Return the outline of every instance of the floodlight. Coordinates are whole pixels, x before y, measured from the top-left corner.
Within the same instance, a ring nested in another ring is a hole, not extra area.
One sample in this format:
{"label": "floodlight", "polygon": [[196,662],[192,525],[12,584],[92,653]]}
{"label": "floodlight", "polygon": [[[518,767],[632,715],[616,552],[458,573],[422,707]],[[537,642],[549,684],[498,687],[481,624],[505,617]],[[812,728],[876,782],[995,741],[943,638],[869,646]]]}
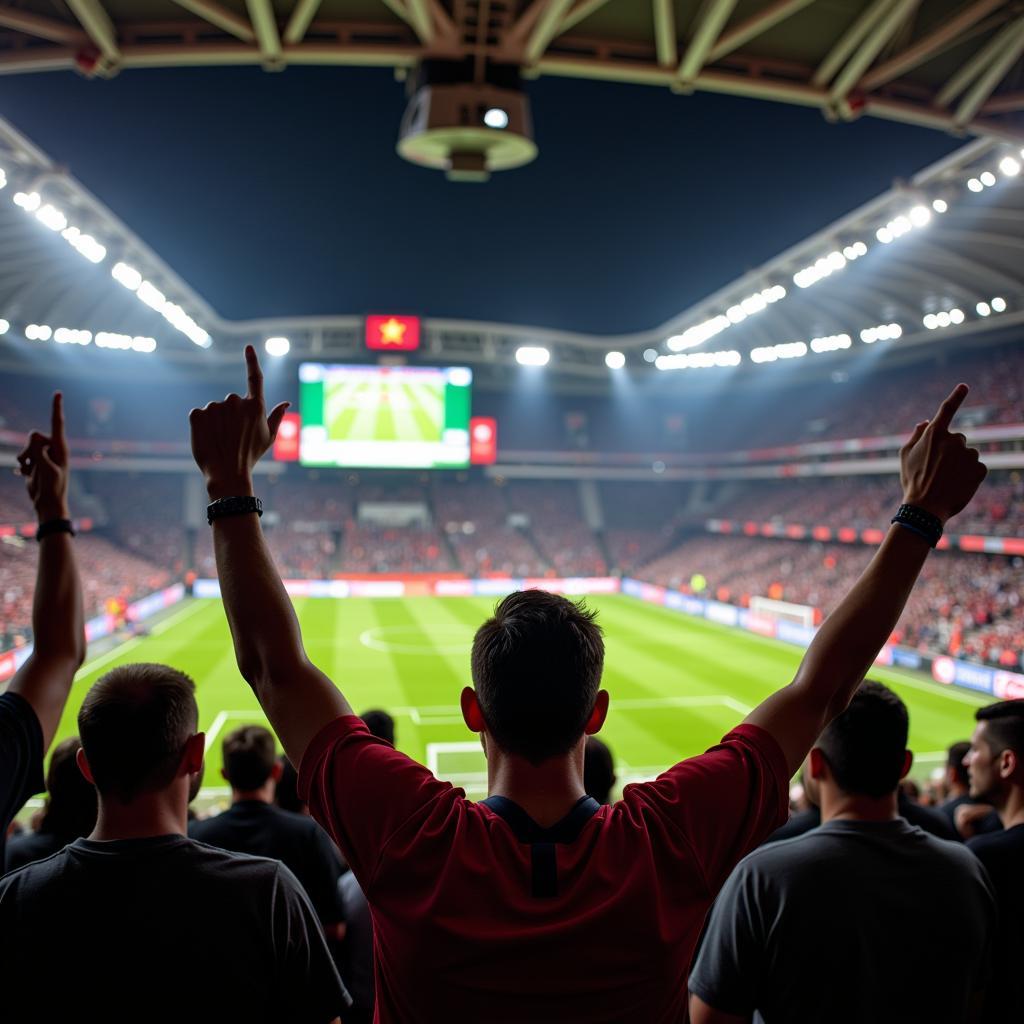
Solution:
{"label": "floodlight", "polygon": [[985,302],[978,302],[976,305],[976,312],[981,317],[987,317],[991,314],[992,310],[989,304]]}
{"label": "floodlight", "polygon": [[649,363],[654,363],[658,358],[658,354],[657,349],[649,348],[643,351],[643,359]]}
{"label": "floodlight", "polygon": [[0,336],[4,335],[9,331],[10,327],[10,323],[6,319],[0,318]]}
{"label": "floodlight", "polygon": [[16,192],[13,197],[13,202],[27,212],[34,212],[39,209],[41,202],[41,196],[36,192],[27,193],[21,192]]}
{"label": "floodlight", "polygon": [[967,188],[971,191],[977,193],[982,191],[984,187],[979,179],[973,177],[967,181]]}
{"label": "floodlight", "polygon": [[50,204],[45,204],[36,211],[36,218],[45,226],[51,230],[57,232],[63,231],[68,225],[66,216],[58,209]]}
{"label": "floodlight", "polygon": [[1006,310],[1007,306],[1005,299],[998,297],[994,297],[991,301],[991,306],[994,312],[1001,313]]}
{"label": "floodlight", "polygon": [[616,370],[624,367],[626,360],[625,356],[622,352],[616,351],[611,351],[606,354],[605,361],[606,365],[611,369]]}
{"label": "floodlight", "polygon": [[275,336],[266,339],[265,344],[265,349],[268,355],[275,357],[284,357],[290,350],[290,342],[287,337],[279,336]]}
{"label": "floodlight", "polygon": [[142,283],[143,279],[141,273],[133,267],[121,262],[117,262],[110,271],[113,278],[125,287],[132,291],[137,291]]}
{"label": "floodlight", "polygon": [[993,187],[996,183],[996,179],[994,174],[990,171],[984,171],[979,177],[981,184],[987,187]]}
{"label": "floodlight", "polygon": [[888,244],[892,242],[894,237],[892,232],[887,226],[878,229],[876,232],[876,237],[878,241],[884,244]]}
{"label": "floodlight", "polygon": [[909,212],[908,216],[913,225],[917,227],[921,227],[927,224],[931,218],[931,212],[924,205],[919,205],[912,208]]}
{"label": "floodlight", "polygon": [[945,213],[948,209],[948,204],[944,199],[938,198],[932,201],[932,209],[937,213]]}
{"label": "floodlight", "polygon": [[515,355],[516,360],[520,365],[538,367],[545,366],[549,361],[550,357],[550,353],[547,348],[539,346],[522,346],[516,350]]}
{"label": "floodlight", "polygon": [[965,316],[964,312],[959,308],[955,308],[949,311],[949,316],[952,323],[958,325],[964,322]]}
{"label": "floodlight", "polygon": [[486,111],[483,119],[486,126],[493,129],[500,130],[507,128],[509,121],[509,116],[507,111],[498,107],[493,107]]}
{"label": "floodlight", "polygon": [[939,326],[937,318],[935,314],[929,313],[923,317],[923,324],[927,330],[934,330]]}
{"label": "floodlight", "polygon": [[999,168],[1004,175],[1010,177],[1017,176],[1021,170],[1021,164],[1015,157],[1007,156],[1000,161]]}

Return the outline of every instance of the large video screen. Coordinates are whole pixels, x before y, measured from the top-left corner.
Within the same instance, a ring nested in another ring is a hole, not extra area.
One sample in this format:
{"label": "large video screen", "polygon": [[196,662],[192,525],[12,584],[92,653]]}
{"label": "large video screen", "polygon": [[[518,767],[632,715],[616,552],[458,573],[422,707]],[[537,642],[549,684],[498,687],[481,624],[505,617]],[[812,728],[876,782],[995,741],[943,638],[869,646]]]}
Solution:
{"label": "large video screen", "polygon": [[302,363],[299,368],[301,428],[300,462],[309,466],[418,468],[465,468],[470,464],[470,422],[472,371],[465,367],[399,367]]}

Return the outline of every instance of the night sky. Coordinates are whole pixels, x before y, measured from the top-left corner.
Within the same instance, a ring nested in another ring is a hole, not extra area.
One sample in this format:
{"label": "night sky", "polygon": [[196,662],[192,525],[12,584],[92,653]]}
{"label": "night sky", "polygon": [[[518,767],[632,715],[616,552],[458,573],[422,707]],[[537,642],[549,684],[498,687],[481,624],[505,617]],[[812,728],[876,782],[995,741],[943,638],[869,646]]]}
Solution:
{"label": "night sky", "polygon": [[276,75],[253,69],[129,71],[110,81],[88,81],[69,73],[0,77],[0,114],[70,170],[226,317],[407,312],[612,333],[654,327],[730,280],[964,143],[935,132],[869,119],[850,125],[828,125],[815,110],[707,95],[685,97],[652,88],[546,78],[529,84],[540,157],[527,168],[497,174],[485,185],[448,183],[442,174],[407,165],[393,151],[406,94],[389,70],[295,68]]}

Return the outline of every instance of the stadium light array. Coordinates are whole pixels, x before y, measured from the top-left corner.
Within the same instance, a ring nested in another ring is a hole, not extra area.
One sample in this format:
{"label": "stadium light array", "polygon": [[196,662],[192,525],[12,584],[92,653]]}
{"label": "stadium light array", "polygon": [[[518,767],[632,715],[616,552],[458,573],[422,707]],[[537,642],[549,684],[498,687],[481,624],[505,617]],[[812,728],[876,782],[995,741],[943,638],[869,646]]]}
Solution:
{"label": "stadium light array", "polygon": [[87,345],[91,343],[93,339],[92,333],[87,330],[60,327],[55,330],[53,334],[53,340],[60,344],[68,344]]}
{"label": "stadium light array", "polygon": [[667,339],[666,344],[671,351],[677,352],[698,346],[730,327],[741,322],[786,297],[787,291],[783,285],[772,285],[752,294],[730,307],[724,312]]}
{"label": "stadium light array", "polygon": [[288,354],[290,350],[290,342],[287,337],[279,336],[275,336],[266,339],[265,344],[265,349],[268,355],[275,357],[282,357]]}
{"label": "stadium light array", "polygon": [[626,362],[626,357],[622,352],[616,351],[609,351],[605,357],[605,362],[608,368],[615,370],[623,368]]}
{"label": "stadium light array", "polygon": [[711,352],[700,352],[658,356],[655,362],[656,368],[661,371],[680,369],[704,369],[718,367],[729,367],[738,366],[742,360],[741,354],[733,349]]}
{"label": "stadium light array", "polygon": [[550,359],[550,353],[547,348],[539,346],[522,346],[517,349],[515,353],[515,358],[518,364],[525,366],[540,367],[547,365]]}
{"label": "stadium light array", "polygon": [[750,354],[751,360],[756,363],[773,362],[782,359],[788,359],[799,358],[807,355],[809,350],[808,345],[803,341],[785,343],[753,349]]}
{"label": "stadium light array", "polygon": [[52,328],[48,325],[40,325],[33,323],[29,323],[26,327],[24,332],[26,339],[46,341],[51,339],[52,335]]}
{"label": "stadium light array", "polygon": [[25,193],[19,191],[14,194],[12,198],[13,203],[29,213],[34,213],[41,205],[41,196],[36,192]]}
{"label": "stadium light array", "polygon": [[863,343],[868,344],[872,344],[878,341],[891,340],[897,340],[902,336],[903,330],[901,326],[897,323],[889,323],[867,328],[860,332],[860,338]]}
{"label": "stadium light array", "polygon": [[851,348],[852,340],[848,334],[840,334],[831,336],[815,337],[810,343],[811,351],[818,354],[847,349]]}
{"label": "stadium light array", "polygon": [[196,323],[185,311],[182,307],[169,300],[152,282],[146,280],[136,268],[119,261],[111,268],[111,276],[123,286],[134,293],[142,302],[162,315],[164,319],[198,346],[204,348],[210,347],[212,340],[207,332]]}
{"label": "stadium light array", "polygon": [[[24,327],[24,337],[28,340],[45,342],[50,341],[63,345],[87,346],[94,344],[100,348],[114,349],[147,353],[155,351],[157,347],[156,339],[148,336],[134,336],[112,332],[99,332],[95,334],[86,329],[61,326],[55,329],[49,325],[30,323]],[[0,320],[0,334],[6,333],[10,328],[9,321]]]}
{"label": "stadium light array", "polygon": [[991,305],[993,311],[997,313],[1003,313],[1007,308],[1007,304],[1004,298],[998,297],[994,297],[991,301],[990,305]]}
{"label": "stadium light array", "polygon": [[796,272],[793,277],[794,283],[801,288],[808,288],[834,273],[844,269],[848,263],[854,261],[867,253],[867,246],[862,242],[857,242],[844,247],[843,251],[835,250],[820,258],[810,265]]}
{"label": "stadium light array", "polygon": [[926,329],[931,330],[962,324],[965,320],[965,313],[960,309],[956,307],[947,311],[926,314],[923,319],[923,324]]}
{"label": "stadium light array", "polygon": [[[16,192],[12,198],[14,203],[26,212],[34,214],[37,220],[51,231],[58,233],[73,248],[92,263],[98,263],[105,259],[107,252],[106,248],[94,238],[68,222],[67,216],[57,207],[49,203],[44,204],[38,192]],[[0,187],[7,183],[5,175],[0,170]]]}

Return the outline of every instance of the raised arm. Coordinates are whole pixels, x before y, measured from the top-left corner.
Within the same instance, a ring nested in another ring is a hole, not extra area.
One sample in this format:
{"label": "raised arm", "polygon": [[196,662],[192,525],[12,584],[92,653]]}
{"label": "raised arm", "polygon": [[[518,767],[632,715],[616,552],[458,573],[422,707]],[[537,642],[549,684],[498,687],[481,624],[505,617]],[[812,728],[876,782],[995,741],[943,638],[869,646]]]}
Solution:
{"label": "raised arm", "polygon": [[[222,597],[232,635],[239,670],[254,691],[293,765],[298,769],[309,742],[323,726],[339,716],[352,713],[349,704],[327,676],[314,666],[306,656],[296,615],[269,552],[255,512],[218,518],[212,525],[214,546]],[[280,403],[267,415],[264,399],[262,372],[253,346],[245,349],[249,389],[245,398],[235,394],[189,413],[193,455],[206,480],[210,500],[253,495],[252,468],[271,445],[289,403]]]}
{"label": "raised arm", "polygon": [[[860,579],[822,625],[805,656],[792,683],[768,698],[748,716],[747,722],[768,730],[780,744],[793,774],[824,727],[845,708],[898,621],[931,547],[925,537],[894,523]],[[929,420],[918,424],[901,453],[901,481],[905,503],[919,507],[937,517],[943,524],[967,505],[987,473],[976,449],[967,447],[964,435],[948,432],[953,418],[968,392],[967,385],[959,384]]]}
{"label": "raised arm", "polygon": [[[33,652],[11,681],[8,692],[20,694],[33,708],[41,724],[44,751],[48,748],[54,736],[75,675],[86,655],[82,595],[72,537],[68,531],[46,532],[39,542],[39,557],[32,612]],[[53,399],[50,435],[32,432],[25,449],[18,456],[20,471],[27,479],[27,488],[36,511],[39,525],[68,519],[68,454],[64,428],[62,396],[58,392]]]}

